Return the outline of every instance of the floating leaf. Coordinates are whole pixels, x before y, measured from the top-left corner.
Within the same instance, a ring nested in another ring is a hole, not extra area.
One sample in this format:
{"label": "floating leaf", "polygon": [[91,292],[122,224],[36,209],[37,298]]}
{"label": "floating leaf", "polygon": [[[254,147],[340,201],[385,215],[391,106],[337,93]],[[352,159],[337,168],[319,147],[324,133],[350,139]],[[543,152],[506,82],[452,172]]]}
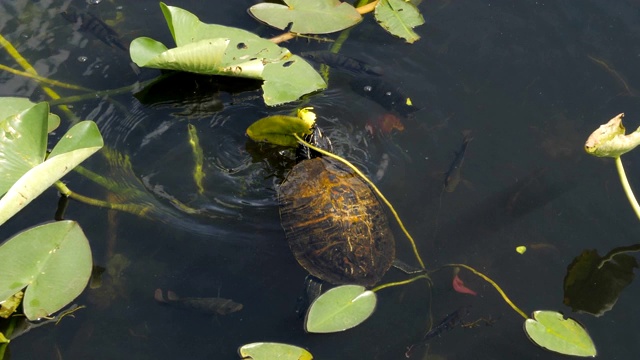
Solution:
{"label": "floating leaf", "polygon": [[[220,38],[212,39],[206,39],[183,45],[179,47],[171,49],[167,49],[164,45],[152,39],[145,37],[134,39],[131,44],[130,53],[133,61],[140,66],[172,70],[187,71],[202,74],[219,74],[223,72],[223,56],[229,44],[229,40]],[[257,72],[260,74],[262,69]],[[254,73],[253,76],[259,76]]]}
{"label": "floating leaf", "polygon": [[623,253],[632,250],[638,251],[638,245],[634,247],[627,247],[614,249],[603,258],[599,256],[596,250],[585,250],[568,266],[567,273],[564,279],[564,303],[575,311],[584,312],[599,316],[613,308],[621,293],[634,280],[634,269],[639,268],[635,257]]}
{"label": "floating leaf", "polygon": [[562,314],[554,311],[535,311],[533,314],[533,319],[526,319],[524,327],[525,331],[531,340],[538,345],[548,350],[567,355],[587,357],[595,357],[597,352],[594,344],[591,338],[585,329],[577,322],[570,318],[564,318]]}
{"label": "floating leaf", "polygon": [[305,331],[313,333],[326,333],[342,331],[355,327],[366,320],[373,312],[376,306],[377,298],[374,292],[367,290],[362,286],[356,285],[343,285],[331,289],[317,298],[311,305],[307,313],[305,320]]}
{"label": "floating leaf", "polygon": [[202,74],[250,78],[263,80],[264,101],[268,105],[276,105],[296,100],[306,94],[326,88],[326,84],[320,75],[306,62],[298,56],[291,54],[288,50],[245,30],[220,25],[203,23],[193,14],[185,10],[160,3],[161,8],[176,43],[178,47],[171,49],[152,39],[144,37],[134,39],[130,47],[131,58],[138,66],[184,71]]}
{"label": "floating leaf", "polygon": [[267,64],[262,74],[265,81],[262,87],[264,94],[264,100],[267,105],[276,105],[296,100],[302,96],[325,88],[326,84],[314,68],[310,65],[302,58],[296,55],[292,55],[285,61]]}
{"label": "floating leaf", "polygon": [[420,39],[419,35],[413,31],[414,27],[424,24],[424,20],[418,9],[410,2],[402,0],[380,0],[375,8],[375,18],[382,27],[390,33],[401,38],[405,39],[407,43],[412,43]]}
{"label": "floating leaf", "polygon": [[15,182],[18,179],[31,168],[43,162],[46,154],[47,141],[46,122],[46,116],[49,108],[47,103],[42,102],[16,114],[9,116],[0,122],[0,165],[3,174],[0,178],[0,195],[4,194]]}
{"label": "floating leaf", "polygon": [[[37,104],[32,102],[26,98],[16,97],[0,97],[0,119],[5,119],[10,116],[17,114],[32,107]],[[54,130],[60,125],[60,119],[56,114],[48,113],[48,121],[47,132],[50,132]]]}
{"label": "floating leaf", "polygon": [[640,127],[633,133],[625,135],[625,127],[622,125],[623,113],[622,113],[611,119],[608,123],[602,125],[595,131],[591,134],[585,144],[585,151],[592,155],[600,157],[609,157],[616,158],[640,145]]}
{"label": "floating leaf", "polygon": [[297,141],[292,134],[297,134],[302,137],[311,133],[311,129],[315,121],[307,115],[304,115],[305,119],[297,117],[282,115],[275,115],[263,118],[253,123],[247,130],[247,135],[253,140],[257,142],[266,142],[277,145],[294,147],[297,146]]}
{"label": "floating leaf", "polygon": [[[95,123],[91,121],[84,121],[77,124],[68,131],[54,148],[46,161],[42,162],[45,150],[43,146],[42,134],[47,120],[46,115],[48,108],[47,103],[41,103],[46,106],[37,105],[25,113],[24,121],[15,121],[10,124],[11,132],[0,133],[0,149],[3,155],[0,159],[0,164],[3,168],[3,176],[0,182],[0,191],[4,192],[4,187],[13,183],[0,200],[0,224],[5,222],[58,180],[87,158],[103,147],[103,140]],[[46,148],[46,136],[44,145]]]}
{"label": "floating leaf", "polygon": [[293,345],[278,343],[258,342],[241,346],[238,350],[238,352],[242,359],[263,360],[271,360],[275,359],[282,360],[312,360],[313,356],[305,349]]}
{"label": "floating leaf", "polygon": [[4,300],[26,287],[23,302],[24,313],[28,319],[35,320],[49,315],[59,310],[72,301],[83,291],[91,274],[92,262],[90,246],[86,237],[77,223],[73,221],[60,221],[37,226],[20,233],[7,241],[0,248],[0,275],[0,299]]}
{"label": "floating leaf", "polygon": [[291,32],[303,34],[323,34],[330,33],[342,30],[352,26],[358,23],[363,19],[354,7],[347,3],[336,0],[283,0],[287,5],[268,3],[259,3],[249,8],[249,13],[257,19],[281,30],[288,28]]}

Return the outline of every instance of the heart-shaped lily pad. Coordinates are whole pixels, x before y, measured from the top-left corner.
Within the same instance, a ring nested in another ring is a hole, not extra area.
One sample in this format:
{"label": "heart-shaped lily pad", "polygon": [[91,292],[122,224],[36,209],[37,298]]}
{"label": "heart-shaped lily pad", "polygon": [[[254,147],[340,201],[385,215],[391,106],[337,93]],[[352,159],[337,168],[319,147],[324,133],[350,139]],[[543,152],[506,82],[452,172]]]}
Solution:
{"label": "heart-shaped lily pad", "polygon": [[570,318],[566,318],[560,313],[553,311],[535,311],[533,314],[533,319],[526,319],[524,326],[525,331],[531,340],[538,345],[548,350],[567,355],[587,357],[595,357],[597,353],[594,343],[589,335],[582,325]]}

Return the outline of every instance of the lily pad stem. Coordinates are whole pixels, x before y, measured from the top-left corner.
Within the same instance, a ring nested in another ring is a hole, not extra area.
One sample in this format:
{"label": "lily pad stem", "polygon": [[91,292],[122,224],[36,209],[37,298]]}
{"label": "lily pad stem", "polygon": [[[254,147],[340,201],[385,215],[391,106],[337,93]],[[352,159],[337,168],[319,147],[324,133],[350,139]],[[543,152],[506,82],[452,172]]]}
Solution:
{"label": "lily pad stem", "polygon": [[425,279],[430,282],[431,282],[430,277],[426,274],[422,274],[406,280],[388,283],[379,285],[370,290],[373,292],[377,292],[378,291],[389,287],[405,285],[420,279]]}
{"label": "lily pad stem", "polygon": [[472,272],[486,281],[492,285],[498,292],[501,295],[505,302],[511,306],[513,310],[514,310],[524,318],[528,319],[529,317],[511,301],[503,290],[499,286],[499,285],[487,276],[471,267],[467,265],[463,264],[447,264],[443,267],[461,267],[466,269]]}
{"label": "lily pad stem", "polygon": [[624,190],[630,203],[638,218],[640,219],[640,206],[637,201],[634,195],[627,178],[620,156],[615,158],[615,161],[619,176]]}
{"label": "lily pad stem", "polygon": [[302,144],[324,155],[332,158],[346,165],[365,181],[374,191],[378,196],[388,207],[394,216],[400,227],[410,242],[414,253],[422,269],[426,268],[418,252],[415,242],[403,224],[398,214],[395,210],[392,205],[384,196],[371,180],[356,167],[347,160],[339,156],[319,148],[308,143],[301,138],[297,134],[293,134],[297,141]]}
{"label": "lily pad stem", "polygon": [[356,11],[361,15],[374,11],[376,6],[379,1],[380,0],[376,0],[363,5],[360,4],[364,1],[360,1],[357,5]]}

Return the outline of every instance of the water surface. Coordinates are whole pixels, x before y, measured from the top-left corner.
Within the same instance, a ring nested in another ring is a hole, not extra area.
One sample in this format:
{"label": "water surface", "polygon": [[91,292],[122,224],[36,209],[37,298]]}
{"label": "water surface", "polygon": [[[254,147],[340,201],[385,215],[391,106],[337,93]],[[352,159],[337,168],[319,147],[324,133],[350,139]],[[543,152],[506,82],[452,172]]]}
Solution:
{"label": "water surface", "polygon": [[[551,309],[571,314],[587,326],[602,359],[630,359],[640,354],[635,306],[638,284],[629,285],[612,311],[599,318],[575,313],[563,305],[562,283],[568,263],[584,249],[593,248],[603,254],[615,247],[634,244],[639,235],[636,221],[617,179],[613,162],[587,156],[582,149],[587,136],[600,124],[625,111],[627,128],[635,128],[640,112],[638,58],[640,54],[640,7],[634,1],[527,1],[427,1],[419,6],[428,23],[416,30],[423,38],[411,46],[385,33],[369,16],[353,30],[342,52],[384,69],[384,80],[406,93],[421,110],[401,119],[405,130],[371,138],[366,129],[389,110],[359,95],[350,84],[359,77],[346,71],[332,71],[329,89],[308,99],[339,152],[374,176],[385,154],[390,164],[377,184],[396,206],[431,270],[450,262],[465,262],[495,279],[524,311]],[[460,273],[467,286],[479,292],[475,298],[452,291],[450,270],[436,273],[431,296],[423,283],[381,291],[377,313],[359,328],[342,333],[322,336],[305,334],[294,309],[306,274],[289,252],[278,218],[276,187],[292,163],[292,155],[249,143],[244,133],[247,126],[263,116],[288,113],[300,104],[267,108],[254,82],[183,75],[144,93],[131,92],[72,103],[72,112],[79,118],[96,120],[110,149],[130,160],[131,172],[123,171],[123,160],[96,155],[83,165],[142,191],[157,211],[147,219],[72,202],[66,217],[79,221],[92,244],[95,263],[104,267],[114,254],[122,254],[132,262],[117,279],[106,279],[102,289],[86,291],[75,301],[88,307],[56,326],[40,327],[11,343],[11,359],[185,359],[234,359],[237,346],[254,341],[282,341],[306,347],[319,359],[398,359],[426,330],[430,308],[435,322],[462,306],[471,305],[471,317],[496,319],[491,327],[457,328],[430,342],[429,355],[437,359],[562,359],[532,345],[521,330],[522,322],[489,285],[467,273]],[[0,1],[0,31],[44,76],[98,90],[119,88],[158,77],[160,71],[133,68],[127,54],[77,30],[58,13],[68,5],[87,8],[85,1],[19,1]],[[105,0],[89,9],[104,20],[120,19],[113,26],[127,45],[134,37],[147,36],[173,44],[156,1],[121,2]],[[245,11],[254,1],[181,1],[172,3],[199,15],[203,21],[239,27],[269,38],[279,33],[254,21]],[[152,299],[155,288],[169,289],[185,296],[223,296],[244,304],[242,311],[224,316],[208,316],[159,305]],[[53,217],[57,197],[52,189],[0,229],[1,238]],[[9,73],[0,73],[0,96],[27,96],[34,101],[49,100],[35,82]],[[462,132],[470,130],[473,136],[465,158],[460,185],[451,193],[442,191],[444,175],[462,143]],[[187,124],[196,126],[205,158],[204,194],[199,194],[192,177],[193,157],[188,141]],[[67,181],[72,190],[101,198],[114,196],[79,174],[69,174]],[[326,49],[328,44],[299,39],[283,45],[295,53]],[[624,157],[632,186],[638,178],[638,156],[632,152]],[[409,263],[414,260],[402,234],[397,230],[398,256]],[[172,205],[171,198],[200,211],[196,216]],[[1,64],[19,68],[4,51]],[[520,256],[514,249],[527,244],[531,250]],[[392,269],[385,280],[405,278]],[[79,95],[78,91],[59,89],[61,96]],[[72,119],[54,107],[68,124]]]}

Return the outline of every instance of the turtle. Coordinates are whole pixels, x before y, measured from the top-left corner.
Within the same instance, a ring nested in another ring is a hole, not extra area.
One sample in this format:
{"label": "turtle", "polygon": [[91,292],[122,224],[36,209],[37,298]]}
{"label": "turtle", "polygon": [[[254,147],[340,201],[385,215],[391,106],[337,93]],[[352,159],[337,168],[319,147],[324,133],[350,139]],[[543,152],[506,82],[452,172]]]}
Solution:
{"label": "turtle", "polygon": [[[278,199],[281,221],[290,249],[299,264],[316,278],[334,285],[351,284],[366,286],[372,286],[378,283],[395,260],[395,241],[382,205],[368,184],[346,166],[336,160],[321,155],[305,146],[300,146],[297,150],[297,161],[278,188]],[[320,129],[316,126],[307,140],[331,152],[330,140],[322,136]]]}

